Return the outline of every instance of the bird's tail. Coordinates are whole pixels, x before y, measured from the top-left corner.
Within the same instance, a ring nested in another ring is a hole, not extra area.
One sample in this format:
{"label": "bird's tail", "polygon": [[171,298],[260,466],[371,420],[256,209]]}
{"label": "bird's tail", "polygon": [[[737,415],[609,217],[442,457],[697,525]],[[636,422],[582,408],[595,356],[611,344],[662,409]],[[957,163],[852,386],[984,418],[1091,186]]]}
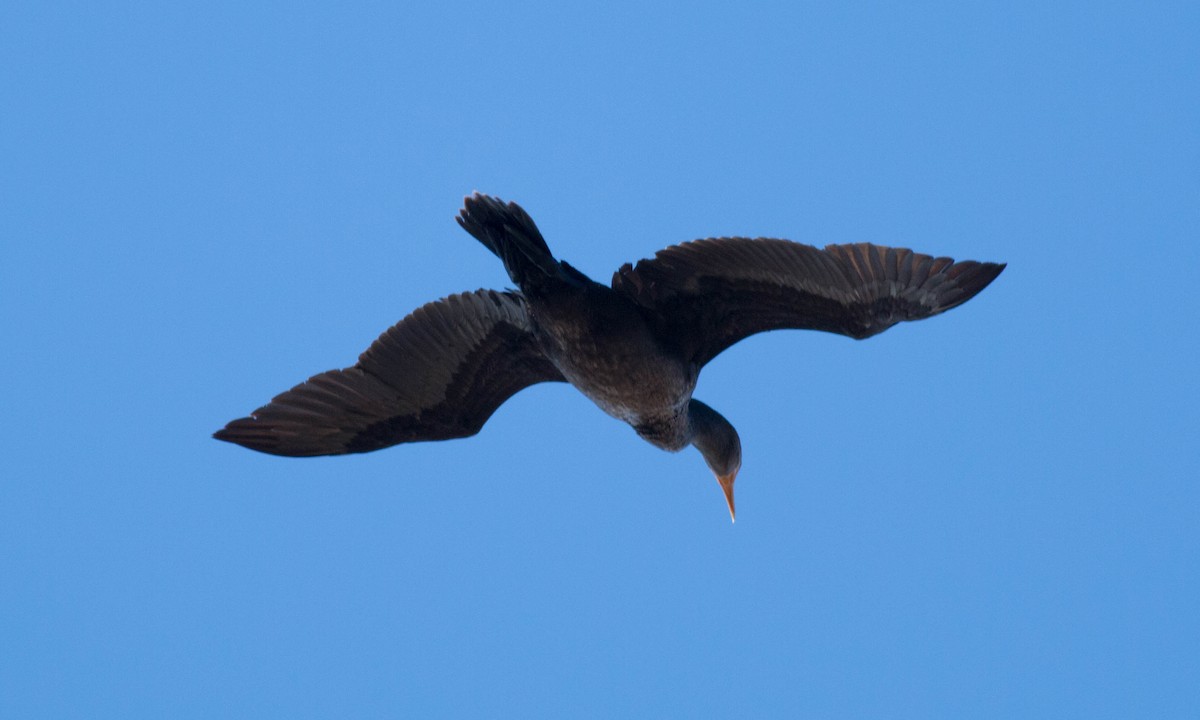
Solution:
{"label": "bird's tail", "polygon": [[464,206],[456,219],[459,225],[502,260],[510,277],[517,286],[525,289],[530,285],[539,285],[546,279],[559,278],[564,270],[552,254],[540,232],[528,214],[516,204],[478,193],[464,199]]}

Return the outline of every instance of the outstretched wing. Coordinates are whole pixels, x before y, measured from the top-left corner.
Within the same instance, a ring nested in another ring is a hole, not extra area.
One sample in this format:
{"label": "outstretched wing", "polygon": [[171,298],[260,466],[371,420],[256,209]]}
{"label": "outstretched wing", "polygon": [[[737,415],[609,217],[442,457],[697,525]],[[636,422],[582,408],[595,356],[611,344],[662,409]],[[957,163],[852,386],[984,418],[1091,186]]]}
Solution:
{"label": "outstretched wing", "polygon": [[421,307],[381,335],[351,368],[324,372],[281,394],[246,418],[234,420],[213,437],[275,455],[308,456],[366,452],[405,442],[459,438],[476,434],[501,403],[523,388],[540,382],[565,380],[542,352],[532,334],[524,301],[515,293],[482,290],[448,297]]}
{"label": "outstretched wing", "polygon": [[663,325],[662,329],[695,364],[702,365],[733,344],[754,333],[779,329],[811,329],[837,333],[860,339],[882,332],[900,321],[924,319],[964,303],[988,285],[1006,267],[1002,264],[936,258],[904,249],[867,244],[829,245],[824,250],[782,239],[718,238],[690,242],[665,248],[652,259],[625,265],[614,274],[612,286],[649,310]]}

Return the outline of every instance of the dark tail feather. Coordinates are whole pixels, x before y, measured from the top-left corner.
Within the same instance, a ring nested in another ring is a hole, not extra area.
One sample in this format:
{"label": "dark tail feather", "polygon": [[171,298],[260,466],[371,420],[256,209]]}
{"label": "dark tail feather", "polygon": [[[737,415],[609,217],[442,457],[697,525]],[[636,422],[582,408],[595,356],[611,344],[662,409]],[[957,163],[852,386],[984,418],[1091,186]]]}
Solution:
{"label": "dark tail feather", "polygon": [[539,276],[556,277],[561,273],[561,269],[533,221],[521,207],[514,203],[506,203],[497,198],[476,193],[464,199],[464,206],[456,219],[463,228],[502,260],[509,275],[515,284],[523,288],[529,283],[537,284]]}

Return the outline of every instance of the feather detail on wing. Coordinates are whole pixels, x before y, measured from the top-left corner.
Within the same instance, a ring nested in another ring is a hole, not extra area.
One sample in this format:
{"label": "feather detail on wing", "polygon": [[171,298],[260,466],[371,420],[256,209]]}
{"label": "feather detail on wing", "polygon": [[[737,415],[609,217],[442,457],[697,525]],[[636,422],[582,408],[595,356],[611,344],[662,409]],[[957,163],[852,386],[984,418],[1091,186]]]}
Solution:
{"label": "feather detail on wing", "polygon": [[827,246],[824,250],[785,239],[716,238],[695,241],[669,247],[649,259],[625,265],[614,274],[612,286],[664,320],[663,331],[699,366],[740,340],[758,332],[789,328],[820,330],[862,339],[883,331],[900,321],[924,319],[964,303],[988,285],[1006,267],[1002,264],[936,258],[901,248],[891,248],[865,243]]}
{"label": "feather detail on wing", "polygon": [[531,332],[523,298],[514,293],[483,290],[448,297],[423,306],[382,334],[351,368],[322,373],[281,394],[247,417],[232,421],[213,437],[275,455],[306,456],[367,452],[400,443],[465,437],[477,433],[497,408],[517,391],[535,383],[564,380],[553,364],[544,356]]}

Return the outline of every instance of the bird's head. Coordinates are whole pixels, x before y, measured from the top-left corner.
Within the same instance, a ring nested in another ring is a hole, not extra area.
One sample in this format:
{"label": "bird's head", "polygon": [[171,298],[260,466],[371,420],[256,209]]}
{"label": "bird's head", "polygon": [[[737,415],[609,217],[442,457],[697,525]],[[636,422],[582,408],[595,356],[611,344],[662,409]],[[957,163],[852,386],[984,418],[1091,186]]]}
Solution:
{"label": "bird's head", "polygon": [[717,479],[725,495],[732,520],[736,520],[733,490],[734,483],[741,466],[741,448],[740,439],[735,429],[724,417],[702,402],[692,399],[689,403],[689,425],[692,436],[691,442],[701,453],[706,463]]}

